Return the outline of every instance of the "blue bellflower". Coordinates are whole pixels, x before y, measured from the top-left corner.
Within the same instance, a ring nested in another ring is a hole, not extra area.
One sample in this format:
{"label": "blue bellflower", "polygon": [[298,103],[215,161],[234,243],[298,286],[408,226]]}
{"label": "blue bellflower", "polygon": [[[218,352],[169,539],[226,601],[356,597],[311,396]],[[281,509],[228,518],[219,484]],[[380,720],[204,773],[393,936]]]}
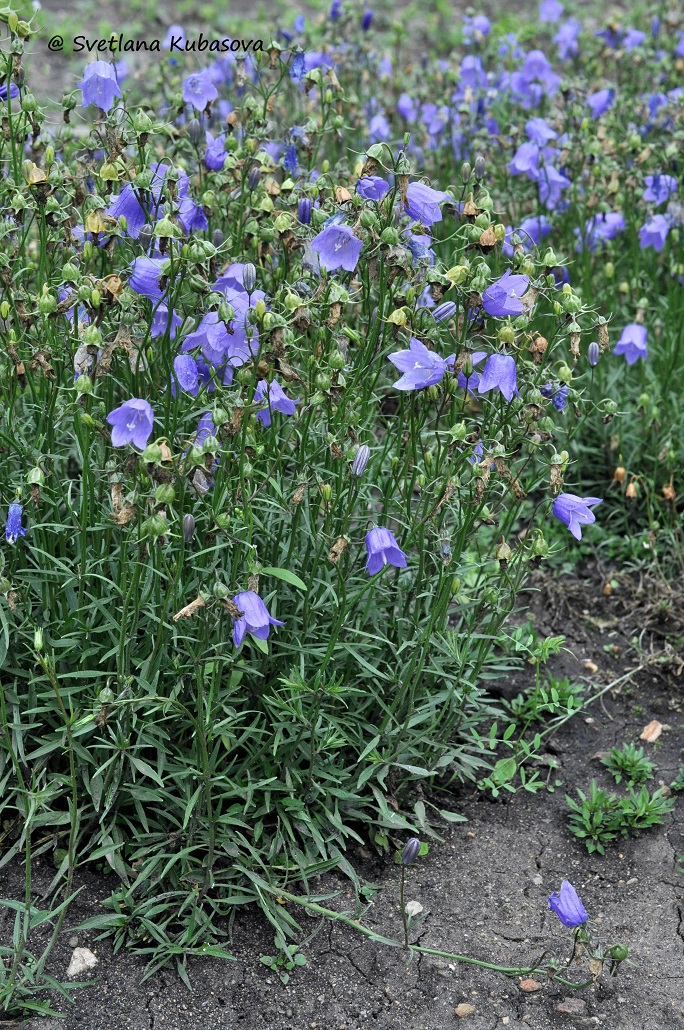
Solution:
{"label": "blue bellflower", "polygon": [[554,892],[549,898],[549,908],[556,913],[563,924],[568,927],[577,927],[583,925],[589,917],[575,889],[568,881],[564,879],[559,892]]}
{"label": "blue bellflower", "polygon": [[341,269],[352,273],[356,268],[362,248],[362,242],[355,235],[350,227],[346,225],[329,225],[312,240],[311,247],[319,254],[320,266],[329,271]]}
{"label": "blue bellflower", "polygon": [[122,94],[117,81],[115,67],[106,61],[95,61],[86,66],[83,80],[77,84],[77,88],[82,90],[82,107],[93,105],[98,107],[106,112],[110,110],[116,98],[121,98]]}
{"label": "blue bellflower", "polygon": [[523,305],[520,299],[526,291],[529,284],[528,276],[520,274],[512,275],[509,268],[500,279],[489,287],[482,296],[484,310],[493,317],[519,316],[523,311]]}
{"label": "blue bellflower", "polygon": [[388,356],[393,365],[404,374],[393,385],[396,389],[409,391],[421,389],[439,383],[442,379],[449,365],[454,363],[455,355],[449,355],[445,360],[415,338],[411,338],[409,349],[393,353]]}
{"label": "blue bellflower", "polygon": [[22,521],[23,505],[16,503],[9,504],[9,506],[6,524],[6,539],[9,544],[14,545],[17,539],[26,535],[27,530],[21,525]]}
{"label": "blue bellflower", "polygon": [[296,414],[296,402],[287,396],[278,382],[274,379],[270,384],[264,380],[260,380],[254,393],[253,402],[267,405],[258,412],[256,417],[267,428],[271,423],[271,412],[276,411],[289,416]]}
{"label": "blue bellflower", "polygon": [[442,219],[440,204],[445,201],[454,202],[450,194],[446,192],[435,190],[421,182],[415,182],[408,185],[406,196],[406,210],[410,217],[418,221],[424,226],[429,227]]}
{"label": "blue bellflower", "polygon": [[132,398],[108,414],[106,420],[113,428],[111,438],[113,447],[122,447],[129,443],[133,443],[141,451],[145,449],[153,429],[154,415],[151,405],[145,400],[138,398]]}
{"label": "blue bellflower", "polygon": [[198,111],[204,111],[209,103],[217,99],[219,93],[209,77],[209,69],[200,72],[192,73],[183,80],[183,102],[190,104]]}
{"label": "blue bellflower", "polygon": [[240,647],[247,633],[262,641],[268,639],[271,625],[284,626],[284,622],[271,617],[263,600],[254,591],[244,591],[235,596],[232,600],[242,615],[234,621],[233,634],[233,641],[236,648]]}
{"label": "blue bellflower", "polygon": [[647,331],[645,326],[637,323],[631,323],[624,328],[617,344],[612,353],[616,355],[624,355],[627,364],[631,366],[639,359],[646,361],[648,357],[647,342]]}
{"label": "blue bellflower", "polygon": [[552,511],[554,516],[566,525],[573,536],[579,541],[582,537],[581,525],[593,524],[597,520],[590,508],[598,504],[602,503],[602,499],[591,497],[582,498],[576,495],[568,493],[560,493],[553,502]]}
{"label": "blue bellflower", "polygon": [[379,572],[387,565],[402,568],[407,566],[406,555],[399,547],[393,533],[384,527],[379,527],[369,531],[366,536],[366,544],[368,555],[366,567],[368,574],[372,576]]}
{"label": "blue bellflower", "polygon": [[488,358],[480,377],[477,393],[482,394],[496,388],[509,403],[514,396],[519,396],[517,385],[517,371],[514,358],[510,355],[498,354],[492,354]]}

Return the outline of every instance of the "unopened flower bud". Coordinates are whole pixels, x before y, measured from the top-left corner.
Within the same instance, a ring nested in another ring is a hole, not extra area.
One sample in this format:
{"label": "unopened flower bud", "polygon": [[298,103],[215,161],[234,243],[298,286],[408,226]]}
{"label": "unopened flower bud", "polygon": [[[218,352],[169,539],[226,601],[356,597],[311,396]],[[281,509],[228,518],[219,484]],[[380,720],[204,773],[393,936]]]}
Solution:
{"label": "unopened flower bud", "polygon": [[184,515],[182,522],[183,528],[183,538],[186,543],[190,542],[195,533],[196,523],[194,517],[189,513]]}
{"label": "unopened flower bud", "polygon": [[463,183],[467,183],[471,176],[472,168],[469,162],[465,161],[461,166],[460,173]]}
{"label": "unopened flower bud", "polygon": [[311,220],[312,204],[309,198],[306,197],[299,200],[298,207],[297,218],[300,223],[306,225],[310,224]]}
{"label": "unopened flower bud", "polygon": [[250,294],[254,291],[256,284],[256,269],[253,263],[245,263],[243,270],[243,284],[247,293]]}
{"label": "unopened flower bud", "polygon": [[454,314],[456,310],[456,304],[452,301],[446,301],[435,307],[432,313],[436,322],[442,322],[451,318]]}
{"label": "unopened flower bud", "polygon": [[255,165],[250,168],[247,179],[248,190],[252,191],[255,190],[261,181],[261,169]]}
{"label": "unopened flower bud", "polygon": [[402,852],[401,861],[402,865],[407,866],[413,863],[413,862],[419,855],[421,848],[421,841],[417,838],[411,838],[406,844]]}
{"label": "unopened flower bud", "polygon": [[153,226],[147,223],[141,228],[138,238],[139,244],[145,249],[147,249],[151,241],[154,230]]}
{"label": "unopened flower bud", "polygon": [[352,475],[359,477],[363,475],[367,467],[370,455],[370,448],[366,445],[361,445],[358,449],[351,467],[351,471]]}
{"label": "unopened flower bud", "polygon": [[193,144],[197,144],[199,142],[203,135],[201,124],[197,118],[192,118],[187,125],[187,133]]}
{"label": "unopened flower bud", "polygon": [[225,237],[223,231],[218,228],[212,231],[212,243],[217,249],[220,248],[224,241]]}
{"label": "unopened flower bud", "polygon": [[587,354],[589,363],[592,368],[596,366],[598,363],[600,352],[599,346],[597,342],[593,341],[589,345]]}
{"label": "unopened flower bud", "polygon": [[474,169],[475,175],[478,180],[480,180],[484,177],[486,170],[486,162],[485,158],[481,155],[477,155],[475,162]]}

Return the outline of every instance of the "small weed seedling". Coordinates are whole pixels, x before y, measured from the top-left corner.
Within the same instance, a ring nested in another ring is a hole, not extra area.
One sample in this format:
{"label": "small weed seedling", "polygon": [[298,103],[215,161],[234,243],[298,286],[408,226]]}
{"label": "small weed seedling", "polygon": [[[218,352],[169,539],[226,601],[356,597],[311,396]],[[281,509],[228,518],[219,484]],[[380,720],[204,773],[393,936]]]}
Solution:
{"label": "small weed seedling", "polygon": [[261,956],[260,961],[278,975],[281,981],[285,986],[289,981],[291,972],[297,967],[301,967],[307,964],[306,956],[299,951],[297,945],[290,945],[282,941],[276,935],[275,942],[278,954]]}
{"label": "small weed seedling", "polygon": [[628,798],[621,799],[598,786],[592,779],[588,796],[578,788],[579,803],[566,795],[566,802],[571,810],[568,819],[570,831],[585,843],[589,853],[605,854],[605,846],[620,836],[625,836],[631,831],[647,829],[662,823],[665,815],[673,809],[674,801],[666,796],[662,788],[651,794],[645,785],[638,793],[630,787]]}
{"label": "small weed seedling", "polygon": [[634,743],[624,744],[621,748],[612,748],[607,756],[602,759],[602,764],[607,767],[618,784],[624,779],[628,786],[641,786],[653,777],[657,766],[645,757],[643,748],[638,748]]}

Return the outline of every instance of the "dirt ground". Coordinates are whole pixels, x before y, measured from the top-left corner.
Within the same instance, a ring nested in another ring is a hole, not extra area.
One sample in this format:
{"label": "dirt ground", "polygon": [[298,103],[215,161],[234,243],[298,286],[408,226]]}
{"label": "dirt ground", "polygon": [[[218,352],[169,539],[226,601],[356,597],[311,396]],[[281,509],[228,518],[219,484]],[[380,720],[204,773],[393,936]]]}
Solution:
{"label": "dirt ground", "polygon": [[[539,975],[540,989],[528,994],[504,975],[422,955],[408,967],[402,950],[378,946],[342,924],[324,925],[304,949],[309,964],[295,971],[287,987],[258,958],[274,951],[270,927],[251,912],[243,913],[236,925],[231,950],[238,961],[200,960],[190,962],[191,993],[169,968],[140,985],[144,962],[95,939],[95,932],[74,933],[67,928],[98,912],[111,883],[85,872],[78,881],[87,885],[69,912],[62,937],[47,968],[63,979],[74,945],[90,947],[100,959],[90,986],[74,992],[75,1004],[53,999],[64,1021],[32,1021],[33,1030],[195,1030],[236,1027],[246,1030],[442,1030],[463,1025],[464,1030],[583,1027],[657,1030],[684,1027],[684,880],[677,857],[684,851],[683,803],[680,799],[664,826],[618,842],[603,856],[591,856],[568,831],[564,794],[587,788],[593,776],[606,788],[614,784],[595,754],[636,738],[652,718],[666,725],[658,742],[645,747],[657,767],[656,782],[671,784],[681,767],[683,664],[676,651],[684,610],[667,588],[634,576],[619,576],[611,598],[601,593],[605,576],[591,570],[583,577],[538,580],[539,592],[527,596],[539,632],[565,635],[574,656],[560,654],[551,666],[555,675],[606,683],[640,666],[628,683],[565,724],[546,748],[560,765],[555,775],[564,782],[555,792],[509,795],[494,801],[470,788],[451,796],[448,806],[467,816],[468,822],[443,827],[443,837],[410,870],[406,899],[421,902],[428,915],[420,930],[422,945],[508,965],[525,965],[551,946],[567,956],[571,934],[547,908],[547,897],[566,878],[576,885],[601,940],[629,944],[630,958],[614,979],[604,975],[598,984],[574,993]],[[364,918],[366,923],[387,936],[401,936],[397,868],[366,853],[355,856],[367,878],[381,887]],[[23,872],[19,865],[0,871],[0,891],[4,897],[21,897]],[[321,888],[336,887],[344,893],[331,906],[352,909],[346,885],[328,878]],[[51,866],[35,868],[35,891],[50,881]],[[11,920],[4,909],[1,937],[11,932]],[[457,1015],[458,1005],[473,1006],[468,1015]],[[511,688],[523,686],[527,675],[522,672]],[[599,670],[589,674],[584,662],[593,661]]]}

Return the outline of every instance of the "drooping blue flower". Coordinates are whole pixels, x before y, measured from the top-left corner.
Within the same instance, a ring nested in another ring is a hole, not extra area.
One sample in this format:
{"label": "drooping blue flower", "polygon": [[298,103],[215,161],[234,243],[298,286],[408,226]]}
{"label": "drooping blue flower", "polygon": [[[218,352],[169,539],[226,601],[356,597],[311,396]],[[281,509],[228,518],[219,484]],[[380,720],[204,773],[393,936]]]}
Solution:
{"label": "drooping blue flower", "polygon": [[573,233],[578,239],[576,249],[581,250],[585,242],[590,250],[594,251],[601,240],[610,240],[625,230],[625,220],[621,212],[605,212],[589,218],[585,223],[584,232],[578,227],[574,228]]}
{"label": "drooping blue flower", "polygon": [[82,107],[93,105],[98,107],[106,112],[110,110],[116,98],[121,98],[122,94],[117,81],[115,67],[106,61],[96,61],[87,65],[84,71],[84,79],[76,85],[82,92]]}
{"label": "drooping blue flower", "polygon": [[474,352],[470,354],[469,363],[473,366],[473,370],[468,374],[465,368],[458,373],[457,382],[460,389],[467,390],[474,396],[476,390],[478,389],[481,377],[480,373],[474,369],[488,357],[487,352]]}
{"label": "drooping blue flower", "polygon": [[379,113],[374,115],[370,120],[369,125],[369,139],[371,143],[383,142],[389,140],[391,136],[391,129],[388,121],[384,114]]}
{"label": "drooping blue flower", "polygon": [[226,135],[222,134],[215,138],[210,131],[206,131],[205,139],[206,143],[205,164],[208,169],[214,171],[219,171],[223,168],[227,154],[225,147]]}
{"label": "drooping blue flower", "polygon": [[656,214],[643,225],[639,231],[639,239],[641,248],[653,247],[656,252],[661,252],[664,247],[669,232],[670,226],[665,216],[661,214]]}
{"label": "drooping blue flower", "polygon": [[122,447],[132,442],[141,451],[146,448],[150,436],[153,430],[154,414],[151,405],[145,400],[138,398],[132,398],[108,414],[106,420],[112,427],[111,441],[113,447]]}
{"label": "drooping blue flower", "polygon": [[9,505],[8,514],[6,522],[6,540],[11,545],[15,544],[17,539],[26,535],[27,530],[22,525],[23,505],[19,503],[13,503]]}
{"label": "drooping blue flower", "polygon": [[415,182],[408,185],[406,196],[406,210],[411,218],[415,219],[428,228],[442,219],[442,212],[439,205],[445,201],[453,203],[453,199],[449,193],[442,191],[435,190],[421,182]]}
{"label": "drooping blue flower", "polygon": [[298,166],[297,148],[295,144],[290,143],[286,148],[283,160],[283,167],[288,173],[292,175],[296,174]]}
{"label": "drooping blue flower", "polygon": [[554,41],[558,48],[558,52],[560,60],[566,60],[577,55],[579,51],[579,47],[578,38],[582,29],[582,24],[576,19],[570,18],[560,26],[558,31],[554,37]]}
{"label": "drooping blue flower", "polygon": [[190,354],[183,353],[176,356],[173,363],[175,375],[182,390],[196,397],[199,391],[199,373],[196,361]]}
{"label": "drooping blue flower", "polygon": [[270,384],[264,380],[260,380],[254,393],[253,402],[266,405],[258,411],[256,417],[266,427],[271,426],[271,412],[276,411],[289,416],[296,414],[296,402],[287,396],[278,382],[274,379]]}
{"label": "drooping blue flower", "polygon": [[369,531],[366,536],[366,544],[368,556],[365,570],[372,576],[379,572],[387,565],[402,568],[407,567],[407,559],[405,554],[400,548],[392,532],[384,527],[378,527]]}
{"label": "drooping blue flower", "polygon": [[157,338],[164,335],[168,328],[169,339],[174,341],[178,328],[183,324],[183,320],[178,314],[175,309],[169,310],[166,305],[160,303],[154,307],[150,332],[151,338]]}
{"label": "drooping blue flower", "polygon": [[414,264],[423,260],[428,260],[430,265],[434,264],[435,258],[435,253],[431,245],[433,241],[431,237],[425,234],[416,234],[406,230],[401,236],[412,255]]}
{"label": "drooping blue flower", "polygon": [[[16,98],[20,92],[19,88],[13,81],[10,85],[9,97],[12,99]],[[8,92],[6,83],[0,86],[0,101],[4,102],[7,101]]]}
{"label": "drooping blue flower", "polygon": [[524,142],[518,148],[509,164],[508,169],[511,175],[527,174],[532,180],[537,179],[539,158],[539,146],[533,142]]}
{"label": "drooping blue flower", "polygon": [[543,396],[551,398],[555,408],[560,412],[565,410],[569,388],[567,384],[556,382],[547,382],[540,390]]}
{"label": "drooping blue flower", "polygon": [[218,91],[211,80],[208,69],[192,73],[185,78],[183,84],[183,102],[190,104],[198,111],[204,111],[208,105],[218,98]]}
{"label": "drooping blue flower", "polygon": [[356,268],[363,244],[355,235],[352,229],[346,225],[329,225],[312,240],[311,246],[319,255],[321,266],[328,271],[341,269],[352,273]]}
{"label": "drooping blue flower", "polygon": [[372,9],[366,9],[363,14],[361,26],[363,32],[367,32],[370,28],[372,23],[374,13]]}
{"label": "drooping blue flower", "polygon": [[397,102],[397,111],[401,117],[408,121],[415,121],[417,114],[417,110],[416,105],[412,98],[406,93],[402,93]]}
{"label": "drooping blue flower", "polygon": [[540,199],[545,205],[548,210],[554,210],[557,206],[561,198],[562,190],[569,188],[572,184],[570,180],[550,164],[546,164],[539,172],[537,179]]}
{"label": "drooping blue flower", "polygon": [[389,190],[389,184],[380,176],[373,175],[361,177],[357,182],[356,189],[357,193],[365,199],[378,202],[382,200]]}
{"label": "drooping blue flower", "polygon": [[568,927],[578,927],[585,923],[589,917],[575,889],[568,881],[564,880],[561,885],[560,892],[553,892],[549,899],[549,908],[556,913],[563,924]]}
{"label": "drooping blue flower", "polygon": [[513,356],[495,353],[489,356],[480,377],[478,388],[478,393],[483,394],[493,389],[498,389],[509,403],[514,396],[519,396],[517,385],[517,369]]}
{"label": "drooping blue flower", "polygon": [[177,24],[173,24],[168,29],[165,38],[162,43],[162,49],[170,49],[173,44],[174,51],[179,48],[184,50],[186,41],[186,36],[184,28]]}
{"label": "drooping blue flower", "polygon": [[590,107],[592,119],[596,120],[612,106],[615,94],[614,90],[610,89],[604,89],[587,96],[586,101],[588,106]]}
{"label": "drooping blue flower", "polygon": [[555,498],[552,508],[553,515],[567,526],[571,534],[579,541],[582,536],[581,526],[594,523],[597,519],[590,508],[601,503],[602,499],[591,497],[584,498],[568,493],[561,493]]}
{"label": "drooping blue flower", "polygon": [[161,300],[163,295],[159,285],[161,274],[161,268],[164,263],[164,259],[141,256],[134,259],[131,266],[132,270],[128,285],[137,293],[153,300]]}
{"label": "drooping blue flower", "polygon": [[306,73],[306,62],[305,55],[302,51],[294,54],[290,67],[289,75],[293,82],[297,82],[301,81]]}
{"label": "drooping blue flower", "polygon": [[263,600],[255,592],[247,590],[237,594],[232,600],[242,615],[235,619],[233,630],[233,641],[236,648],[240,647],[247,633],[260,640],[268,639],[271,625],[284,626],[284,622],[271,617]]}
{"label": "drooping blue flower", "polygon": [[341,0],[332,0],[329,14],[330,20],[334,21],[338,19],[340,15],[342,6]]}
{"label": "drooping blue flower", "polygon": [[564,11],[564,7],[560,0],[541,0],[539,7],[539,20],[544,23],[556,23],[561,17]]}
{"label": "drooping blue flower", "polygon": [[673,176],[665,174],[655,174],[651,175],[647,175],[644,180],[646,188],[642,195],[644,200],[655,204],[658,206],[667,201],[670,197],[677,189],[677,180]]}
{"label": "drooping blue flower", "polygon": [[536,117],[529,120],[526,124],[526,133],[531,141],[539,146],[543,147],[551,140],[557,138],[557,134],[548,124],[544,118]]}
{"label": "drooping blue flower", "polygon": [[463,20],[463,38],[464,42],[469,43],[474,39],[479,42],[485,39],[489,34],[491,30],[491,24],[488,18],[483,15],[464,15]]}
{"label": "drooping blue flower", "polygon": [[442,379],[449,365],[453,364],[455,358],[453,354],[444,359],[429,349],[415,338],[411,338],[409,348],[389,355],[390,362],[403,374],[393,385],[396,389],[409,391],[421,389],[439,383]]}
{"label": "drooping blue flower", "polygon": [[646,33],[631,27],[625,34],[621,44],[624,50],[628,52],[641,46],[644,42],[646,38]]}
{"label": "drooping blue flower", "polygon": [[637,323],[627,324],[623,330],[619,340],[612,353],[616,355],[624,355],[627,364],[631,366],[639,359],[646,361],[648,357],[647,342],[647,331],[645,326]]}
{"label": "drooping blue flower", "polygon": [[523,312],[523,305],[520,299],[526,291],[529,284],[529,277],[521,274],[512,275],[508,268],[503,276],[496,282],[489,286],[482,296],[484,310],[493,317],[517,316]]}
{"label": "drooping blue flower", "polygon": [[538,245],[551,231],[551,225],[544,215],[531,216],[523,220],[518,227],[507,226],[502,248],[503,253],[510,256],[514,255],[514,248],[511,242],[511,238],[514,234],[518,234],[522,241],[521,245],[525,251],[530,251],[534,245]]}
{"label": "drooping blue flower", "polygon": [[130,183],[126,183],[118,196],[110,195],[110,205],[105,211],[112,217],[118,219],[122,216],[126,219],[126,235],[133,239],[137,239],[143,226],[147,220],[147,215],[134,188]]}

